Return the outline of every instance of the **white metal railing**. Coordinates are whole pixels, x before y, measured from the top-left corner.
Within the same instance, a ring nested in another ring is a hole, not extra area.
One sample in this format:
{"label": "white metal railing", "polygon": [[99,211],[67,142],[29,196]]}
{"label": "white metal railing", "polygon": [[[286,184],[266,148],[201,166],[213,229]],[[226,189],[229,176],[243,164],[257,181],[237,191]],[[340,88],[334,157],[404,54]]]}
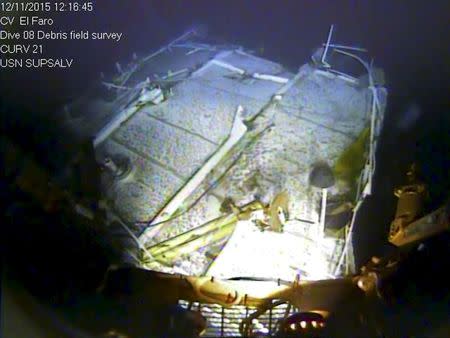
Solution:
{"label": "white metal railing", "polygon": [[[331,24],[328,34],[326,43],[322,44],[324,48],[320,62],[323,67],[323,72],[329,72],[353,81],[353,76],[332,69],[332,67],[326,60],[327,55],[330,48],[337,53],[348,56],[358,61],[364,67],[368,74],[369,84],[368,88],[371,93],[370,124],[369,155],[365,166],[359,178],[356,200],[356,205],[353,212],[352,218],[341,254],[337,265],[334,272],[335,277],[339,272],[341,267],[344,262],[345,257],[348,257],[348,252],[352,237],[353,229],[364,198],[372,193],[372,182],[376,168],[376,156],[377,136],[381,129],[382,115],[378,94],[378,88],[376,87],[372,72],[372,62],[369,64],[359,56],[349,51],[368,52],[363,48],[336,44],[332,44],[331,40],[334,28]],[[322,202],[322,208],[326,207],[326,203]],[[321,226],[324,221],[321,216]]]}
{"label": "white metal railing", "polygon": [[372,73],[372,65],[370,65],[360,57],[349,52],[339,49],[333,49],[337,52],[352,57],[361,63],[367,71],[369,82],[368,88],[371,92],[370,127],[369,154],[367,162],[358,182],[358,194],[356,198],[357,203],[354,209],[352,218],[345,242],[344,247],[334,272],[334,276],[338,274],[347,254],[352,237],[354,225],[364,198],[372,193],[372,182],[376,168],[376,156],[377,135],[375,133],[380,131],[381,123],[382,119],[380,115],[382,113],[378,96],[378,89],[375,84]]}

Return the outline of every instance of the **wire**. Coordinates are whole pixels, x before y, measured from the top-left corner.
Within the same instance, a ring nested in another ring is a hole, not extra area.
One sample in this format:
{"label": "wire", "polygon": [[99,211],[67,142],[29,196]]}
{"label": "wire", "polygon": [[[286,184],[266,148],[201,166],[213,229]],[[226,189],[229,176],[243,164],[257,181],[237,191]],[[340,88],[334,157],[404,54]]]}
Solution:
{"label": "wire", "polygon": [[242,320],[239,326],[239,331],[244,337],[248,337],[251,332],[250,331],[251,328],[249,327],[252,323],[253,320],[259,317],[267,311],[272,309],[280,305],[286,304],[290,303],[284,300],[278,300],[276,301],[271,303],[263,306],[252,313],[246,318]]}
{"label": "wire", "polygon": [[226,280],[233,281],[241,281],[239,280],[246,281],[256,281],[273,282],[277,283],[279,285],[286,285],[290,286],[294,284],[294,282],[278,279],[274,278],[262,277],[231,277],[233,278],[229,278]]}

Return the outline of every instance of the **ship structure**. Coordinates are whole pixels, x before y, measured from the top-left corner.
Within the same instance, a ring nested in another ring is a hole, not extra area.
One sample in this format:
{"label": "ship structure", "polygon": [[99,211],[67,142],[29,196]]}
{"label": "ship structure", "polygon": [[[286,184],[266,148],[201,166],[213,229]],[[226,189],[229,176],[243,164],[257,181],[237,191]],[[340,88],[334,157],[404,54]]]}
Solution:
{"label": "ship structure", "polygon": [[[381,131],[387,96],[382,70],[375,67],[363,48],[333,43],[333,25],[325,42],[313,52],[310,60],[295,71],[289,70],[280,64],[263,58],[240,46],[217,44],[198,34],[195,30],[189,31],[152,54],[142,57],[135,55],[129,65],[116,64],[117,72],[110,80],[105,77],[84,96],[64,107],[64,127],[87,144],[102,170],[98,177],[101,194],[95,202],[104,213],[111,229],[124,229],[135,250],[128,263],[150,270],[173,274],[224,279],[237,278],[286,281],[331,279],[354,272],[352,231],[358,219],[358,211],[365,197],[371,194],[377,141]],[[78,210],[89,218],[89,206],[80,204]]]}

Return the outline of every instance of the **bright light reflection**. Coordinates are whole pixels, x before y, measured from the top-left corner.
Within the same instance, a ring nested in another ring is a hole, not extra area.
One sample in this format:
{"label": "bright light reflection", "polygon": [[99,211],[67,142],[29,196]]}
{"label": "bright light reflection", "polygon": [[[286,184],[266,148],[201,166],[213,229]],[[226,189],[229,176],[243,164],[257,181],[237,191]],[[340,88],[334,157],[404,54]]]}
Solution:
{"label": "bright light reflection", "polygon": [[220,254],[209,268],[207,275],[219,278],[252,277],[294,281],[299,274],[301,280],[314,280],[329,279],[330,275],[328,270],[329,262],[329,256],[326,252],[321,241],[312,240],[286,232],[280,233],[269,231],[262,232],[250,221],[239,221],[232,236]]}

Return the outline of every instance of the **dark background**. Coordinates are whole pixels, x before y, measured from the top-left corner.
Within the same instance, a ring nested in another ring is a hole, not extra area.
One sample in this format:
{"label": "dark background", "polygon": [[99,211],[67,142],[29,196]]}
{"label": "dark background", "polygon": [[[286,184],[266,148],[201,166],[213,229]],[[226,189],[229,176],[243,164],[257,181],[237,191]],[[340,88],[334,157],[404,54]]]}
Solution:
{"label": "dark background", "polygon": [[[53,112],[65,102],[80,95],[91,83],[99,78],[100,72],[111,73],[117,60],[124,63],[130,60],[133,52],[143,55],[155,50],[192,27],[207,28],[209,35],[262,52],[264,57],[277,61],[294,71],[310,59],[311,51],[326,39],[330,24],[335,24],[334,42],[366,47],[378,66],[385,69],[389,94],[384,133],[379,150],[375,192],[364,208],[364,217],[355,232],[358,263],[364,262],[373,254],[382,250],[387,230],[395,209],[395,199],[391,190],[401,183],[408,164],[416,160],[422,167],[424,177],[430,187],[435,206],[447,198],[449,189],[450,125],[448,97],[450,85],[449,10],[448,1],[295,1],[263,0],[255,1],[174,1],[170,0],[152,1],[95,1],[95,13],[63,13],[53,15],[55,22],[54,30],[122,31],[124,35],[121,42],[77,41],[56,41],[47,43],[47,55],[55,57],[75,57],[76,63],[71,70],[36,70],[0,71],[1,97],[5,108],[2,117],[2,131],[10,134],[45,161],[49,157],[58,157],[53,147],[57,144],[64,146],[64,138],[52,126]],[[397,125],[404,118],[408,118],[408,108],[412,102],[418,104],[421,112],[419,119],[401,131]]]}
{"label": "dark background", "polygon": [[77,96],[91,81],[98,79],[99,73],[111,71],[116,61],[125,62],[130,60],[132,53],[144,54],[154,50],[192,27],[206,27],[210,35],[257,50],[264,50],[263,55],[294,69],[309,60],[312,49],[325,40],[330,24],[336,24],[334,41],[366,47],[376,63],[385,69],[388,77],[388,86],[392,94],[405,100],[411,99],[422,100],[424,96],[433,94],[435,99],[447,91],[450,72],[448,39],[450,31],[448,2],[437,0],[428,3],[420,0],[404,1],[305,1],[299,0],[281,1],[269,0],[247,1],[201,1],[147,0],[123,1],[94,1],[96,10],[92,13],[61,13],[52,15],[55,21],[53,30],[67,30],[114,31],[123,32],[124,36],[119,43],[95,41],[59,41],[47,43],[47,55],[51,57],[76,57],[76,66],[68,70],[17,71],[8,81],[8,89],[3,95],[15,100],[25,101],[27,108],[38,109],[43,105],[53,106],[66,102],[68,98]]}

